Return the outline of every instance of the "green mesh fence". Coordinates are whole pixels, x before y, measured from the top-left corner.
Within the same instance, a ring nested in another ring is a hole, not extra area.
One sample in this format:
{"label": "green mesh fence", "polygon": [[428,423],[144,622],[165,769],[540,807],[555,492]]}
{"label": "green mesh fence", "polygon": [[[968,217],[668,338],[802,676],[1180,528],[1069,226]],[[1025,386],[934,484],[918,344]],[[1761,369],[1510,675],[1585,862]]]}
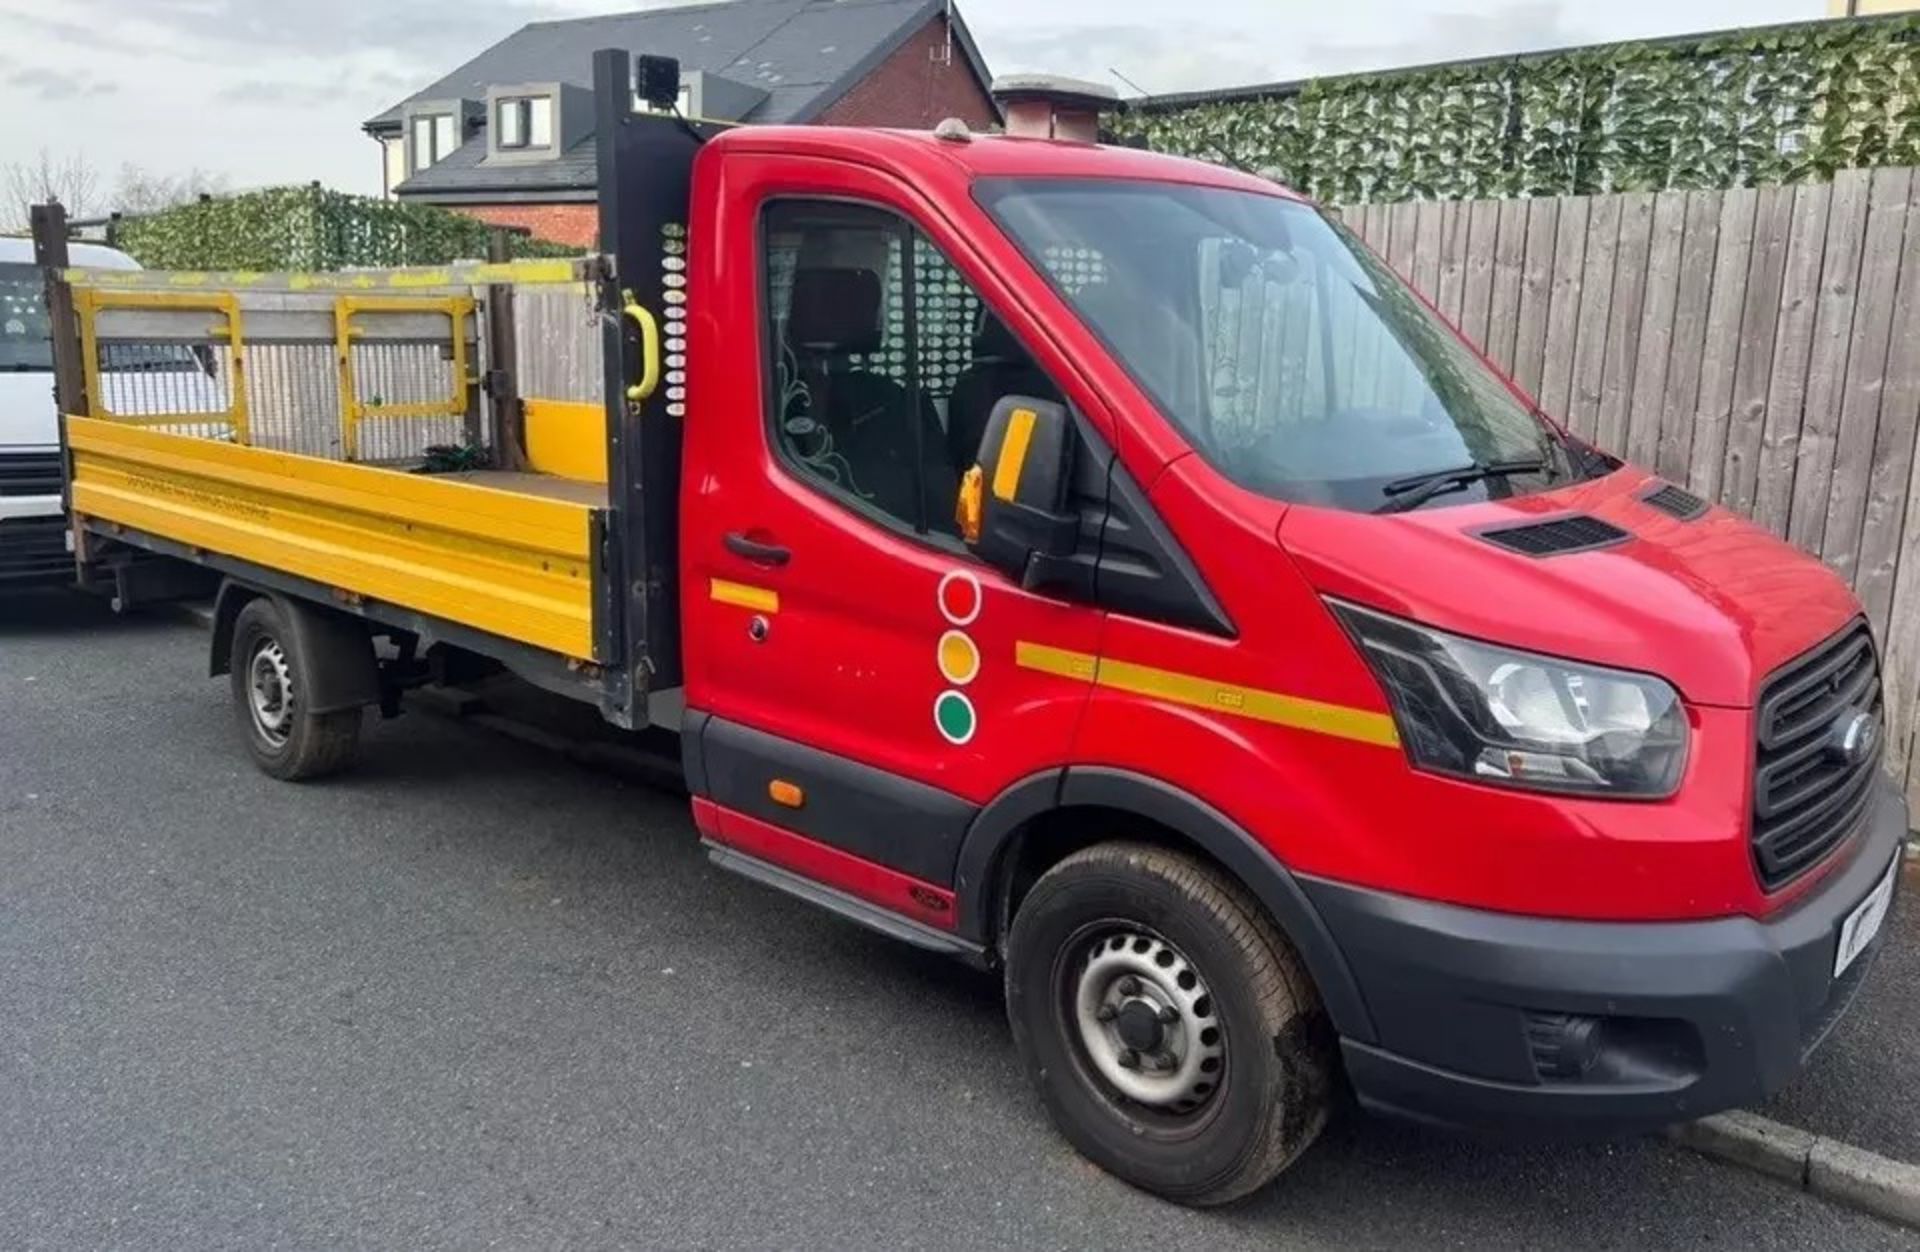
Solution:
{"label": "green mesh fence", "polygon": [[1119,135],[1143,137],[1155,149],[1213,160],[1230,157],[1329,203],[1595,194],[1616,191],[1725,188],[1825,180],[1844,168],[1920,165],[1920,14],[1900,17],[1821,22],[1657,44],[1625,44],[1385,74],[1319,79],[1272,97],[1136,110],[1113,123]]}
{"label": "green mesh fence", "polygon": [[[350,268],[432,265],[487,257],[490,227],[475,219],[436,207],[362,197],[310,186],[272,189],[192,203],[120,223],[115,243],[148,268],[193,270],[326,271]],[[509,242],[514,258],[579,255],[582,249],[530,238],[512,237]]]}

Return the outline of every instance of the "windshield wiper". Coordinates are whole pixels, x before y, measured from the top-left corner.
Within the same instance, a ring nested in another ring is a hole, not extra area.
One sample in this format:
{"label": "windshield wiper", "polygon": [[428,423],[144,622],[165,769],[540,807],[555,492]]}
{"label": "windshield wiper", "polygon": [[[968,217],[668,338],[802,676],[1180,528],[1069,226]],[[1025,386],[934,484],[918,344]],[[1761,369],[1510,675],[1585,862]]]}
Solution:
{"label": "windshield wiper", "polygon": [[1439,495],[1463,488],[1476,482],[1534,473],[1552,473],[1548,460],[1537,458],[1477,463],[1406,477],[1389,482],[1380,489],[1389,499],[1374,512],[1381,514],[1397,513],[1411,510]]}

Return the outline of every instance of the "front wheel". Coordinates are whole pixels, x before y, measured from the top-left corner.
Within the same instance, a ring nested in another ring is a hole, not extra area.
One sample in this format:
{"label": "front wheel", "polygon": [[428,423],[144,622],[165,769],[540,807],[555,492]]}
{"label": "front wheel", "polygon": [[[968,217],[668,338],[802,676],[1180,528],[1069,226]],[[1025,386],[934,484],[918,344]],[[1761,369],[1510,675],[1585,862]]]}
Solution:
{"label": "front wheel", "polygon": [[1005,957],[1008,1010],[1016,1045],[1057,1126],[1082,1154],[1131,1184],[1182,1203],[1209,1207],[1241,1198],[1269,1182],[1313,1142],[1325,1123],[1331,1100],[1333,1059],[1319,1001],[1299,959],[1273,922],[1237,884],[1204,862],[1151,845],[1107,842],[1075,853],[1045,873],[1024,898],[1014,919]]}
{"label": "front wheel", "polygon": [[230,662],[231,687],[236,711],[251,756],[262,771],[283,781],[315,779],[346,767],[356,754],[363,717],[359,707],[316,714],[309,706],[308,675],[313,660],[305,655],[280,606],[265,597],[249,601],[235,617]]}

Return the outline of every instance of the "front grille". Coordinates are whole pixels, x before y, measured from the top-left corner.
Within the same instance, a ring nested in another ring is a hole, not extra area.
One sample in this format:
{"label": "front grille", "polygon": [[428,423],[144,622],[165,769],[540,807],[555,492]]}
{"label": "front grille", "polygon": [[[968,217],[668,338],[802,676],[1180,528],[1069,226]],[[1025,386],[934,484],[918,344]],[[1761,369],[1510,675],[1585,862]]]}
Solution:
{"label": "front grille", "polygon": [[63,516],[40,518],[22,518],[0,521],[0,582],[17,581],[69,581],[75,576],[74,558],[67,549],[67,521]]}
{"label": "front grille", "polygon": [[1479,536],[1486,541],[1524,555],[1539,557],[1593,549],[1623,542],[1630,537],[1627,532],[1600,519],[1580,514],[1573,514],[1544,521],[1482,530]]}
{"label": "front grille", "polygon": [[1866,812],[1881,754],[1880,737],[1876,732],[1872,750],[1852,759],[1839,751],[1838,738],[1845,722],[1858,712],[1879,719],[1883,714],[1879,666],[1870,631],[1864,622],[1858,622],[1785,667],[1766,682],[1757,705],[1757,743],[1752,836],[1756,866],[1763,884],[1772,891],[1815,864],[1854,830]]}
{"label": "front grille", "polygon": [[60,452],[0,453],[0,496],[58,495],[62,489],[63,468]]}

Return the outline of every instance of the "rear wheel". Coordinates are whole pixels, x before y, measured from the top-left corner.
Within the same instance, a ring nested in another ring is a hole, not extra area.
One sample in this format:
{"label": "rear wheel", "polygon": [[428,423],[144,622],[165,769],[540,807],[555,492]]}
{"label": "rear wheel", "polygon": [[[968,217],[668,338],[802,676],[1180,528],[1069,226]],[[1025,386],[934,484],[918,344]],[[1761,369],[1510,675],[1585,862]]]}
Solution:
{"label": "rear wheel", "polygon": [[1234,881],[1198,860],[1147,844],[1108,843],[1080,851],[1054,867],[1031,888],[1015,916],[1006,952],[1008,1008],[1016,1043],[1057,1126],[1084,1155],[1128,1182],[1181,1203],[1212,1206],[1241,1198],[1270,1181],[1314,1141],[1325,1122],[1331,1101],[1333,1060],[1318,999],[1298,957],[1269,918]]}
{"label": "rear wheel", "polygon": [[312,659],[304,655],[282,609],[265,597],[249,601],[235,618],[230,668],[232,696],[249,751],[258,766],[269,775],[289,782],[317,778],[344,768],[355,756],[363,717],[359,707],[316,714],[307,705],[306,686]]}

